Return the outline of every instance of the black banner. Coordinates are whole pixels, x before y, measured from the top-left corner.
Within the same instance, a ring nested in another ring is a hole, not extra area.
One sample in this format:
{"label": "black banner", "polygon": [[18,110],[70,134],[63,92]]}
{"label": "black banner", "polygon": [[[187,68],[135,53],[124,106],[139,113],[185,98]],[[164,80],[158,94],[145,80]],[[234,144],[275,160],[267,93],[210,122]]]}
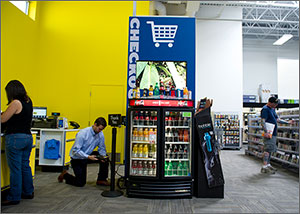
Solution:
{"label": "black banner", "polygon": [[215,136],[213,129],[213,126],[211,116],[211,109],[210,107],[201,111],[195,115],[195,119],[196,127],[198,133],[199,139],[194,143],[199,143],[202,150],[205,169],[209,188],[220,186],[224,184],[224,179],[220,160],[216,143]]}

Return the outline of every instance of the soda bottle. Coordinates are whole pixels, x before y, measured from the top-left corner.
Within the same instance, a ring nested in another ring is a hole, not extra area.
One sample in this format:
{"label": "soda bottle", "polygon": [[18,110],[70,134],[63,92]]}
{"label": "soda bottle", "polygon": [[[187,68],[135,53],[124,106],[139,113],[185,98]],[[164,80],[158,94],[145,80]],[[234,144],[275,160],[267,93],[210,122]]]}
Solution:
{"label": "soda bottle", "polygon": [[137,175],[137,161],[133,161],[132,165],[132,169],[131,174],[133,175]]}
{"label": "soda bottle", "polygon": [[168,173],[168,164],[166,160],[165,162],[165,169],[164,167],[165,175],[169,174]]}
{"label": "soda bottle", "polygon": [[153,97],[153,87],[154,86],[150,85],[149,92],[149,97]]}
{"label": "soda bottle", "polygon": [[179,142],[183,142],[183,130],[182,129],[178,129],[178,131],[179,135],[178,133],[179,137],[178,138]]}
{"label": "soda bottle", "polygon": [[152,128],[150,128],[149,133],[149,142],[152,143],[150,144],[155,143],[155,139],[154,132]]}
{"label": "soda bottle", "polygon": [[189,136],[188,131],[186,128],[184,131],[184,137],[183,135],[184,139],[184,142],[189,142]]}
{"label": "soda bottle", "polygon": [[175,93],[176,89],[175,91],[175,87],[176,86],[172,85],[171,90],[171,97],[175,97]]}
{"label": "soda bottle", "polygon": [[149,125],[149,114],[147,110],[145,113],[145,116],[144,125]]}
{"label": "soda bottle", "polygon": [[139,141],[143,141],[144,139],[143,132],[143,128],[139,128],[138,133],[138,139]]}
{"label": "soda bottle", "polygon": [[183,168],[183,176],[187,176],[188,174],[189,169],[188,165],[188,161],[184,161]]}
{"label": "soda bottle", "polygon": [[134,144],[133,149],[132,157],[136,158],[137,156],[138,158],[138,145],[136,144]]}
{"label": "soda bottle", "polygon": [[187,87],[184,87],[183,94],[183,99],[188,99],[188,91]]}
{"label": "soda bottle", "polygon": [[169,117],[166,116],[165,119],[165,126],[168,126],[170,124],[168,123]]}
{"label": "soda bottle", "polygon": [[148,175],[148,166],[146,165],[148,165],[146,160],[145,162],[144,160],[143,165],[143,175],[146,176]]}
{"label": "soda bottle", "polygon": [[165,155],[165,159],[167,159],[167,157],[168,147],[166,143],[165,146],[165,151],[164,149]]}
{"label": "soda bottle", "polygon": [[159,88],[160,92],[160,96],[163,97],[165,93],[165,90],[163,82],[161,80],[160,86],[160,90]]}
{"label": "soda bottle", "polygon": [[171,159],[172,157],[172,146],[170,143],[170,145],[167,152],[167,159]]}
{"label": "soda bottle", "polygon": [[187,145],[184,146],[183,155],[183,159],[188,159],[188,150]]}
{"label": "soda bottle", "polygon": [[182,176],[183,174],[183,166],[181,161],[180,160],[177,168],[177,174],[178,176]]}
{"label": "soda bottle", "polygon": [[143,133],[144,137],[144,141],[149,141],[149,135],[148,128],[145,128]]}
{"label": "soda bottle", "polygon": [[168,119],[168,125],[171,126],[173,125],[173,119],[171,115],[172,115],[172,111]]}
{"label": "soda bottle", "polygon": [[133,141],[137,141],[138,139],[138,133],[137,128],[134,128],[133,131]]}
{"label": "soda bottle", "polygon": [[154,96],[158,96],[160,91],[159,92],[159,87],[157,82],[154,89]]}
{"label": "soda bottle", "polygon": [[182,145],[179,146],[178,155],[178,159],[183,159],[184,150],[183,149]]}
{"label": "soda bottle", "polygon": [[167,97],[170,96],[170,87],[169,83],[166,83],[165,92],[167,94],[165,94]]}
{"label": "soda bottle", "polygon": [[138,149],[138,157],[141,158],[143,157],[143,144],[139,144]]}
{"label": "soda bottle", "polygon": [[178,140],[178,133],[177,129],[174,128],[173,131],[173,136],[174,142],[178,142],[179,138]]}
{"label": "soda bottle", "polygon": [[168,166],[167,171],[169,176],[172,176],[173,172],[173,166],[171,165],[173,165],[171,161],[170,160]]}
{"label": "soda bottle", "polygon": [[132,113],[133,115],[133,125],[137,125],[138,123],[138,112],[136,111]]}
{"label": "soda bottle", "polygon": [[153,116],[154,114],[151,110],[149,120],[149,125],[152,126],[153,124],[153,118],[154,120]]}
{"label": "soda bottle", "polygon": [[177,162],[173,162],[173,166],[171,167],[173,167],[173,171],[172,175],[177,175],[177,169],[178,165]]}
{"label": "soda bottle", "polygon": [[165,142],[171,142],[171,138],[170,140],[171,137],[170,128],[167,128],[167,130],[165,134]]}
{"label": "soda bottle", "polygon": [[148,161],[148,175],[150,176],[154,175],[153,174],[152,161]]}
{"label": "soda bottle", "polygon": [[152,158],[155,159],[156,159],[156,144],[152,144],[152,150],[151,148],[152,152]]}
{"label": "soda bottle", "polygon": [[179,114],[179,112],[176,112],[174,116],[173,123],[174,126],[178,126]]}
{"label": "soda bottle", "polygon": [[173,159],[177,159],[178,155],[178,150],[177,145],[174,146],[173,155]]}
{"label": "soda bottle", "polygon": [[143,158],[148,158],[148,146],[146,143],[143,148]]}
{"label": "soda bottle", "polygon": [[152,167],[153,169],[153,175],[156,176],[156,161],[153,161]]}
{"label": "soda bottle", "polygon": [[157,112],[155,110],[154,117],[154,125],[157,125]]}
{"label": "soda bottle", "polygon": [[144,112],[142,111],[140,112],[139,121],[139,125],[144,125]]}
{"label": "soda bottle", "polygon": [[142,175],[143,173],[143,168],[142,161],[139,161],[138,164],[137,169],[137,173],[138,175]]}

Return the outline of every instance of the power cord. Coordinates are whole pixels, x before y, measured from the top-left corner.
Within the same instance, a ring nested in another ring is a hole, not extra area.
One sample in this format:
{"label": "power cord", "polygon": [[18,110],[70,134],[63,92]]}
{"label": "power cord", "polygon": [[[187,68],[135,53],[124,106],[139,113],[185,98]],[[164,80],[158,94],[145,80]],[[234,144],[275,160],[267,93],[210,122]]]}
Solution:
{"label": "power cord", "polygon": [[117,167],[116,172],[115,170],[115,175],[116,173],[119,177],[120,175],[120,178],[118,178],[117,183],[118,188],[121,189],[126,189],[126,185],[127,185],[126,181],[125,176],[122,176],[122,175],[118,173],[118,171],[121,165],[123,166],[125,164],[119,164]]}

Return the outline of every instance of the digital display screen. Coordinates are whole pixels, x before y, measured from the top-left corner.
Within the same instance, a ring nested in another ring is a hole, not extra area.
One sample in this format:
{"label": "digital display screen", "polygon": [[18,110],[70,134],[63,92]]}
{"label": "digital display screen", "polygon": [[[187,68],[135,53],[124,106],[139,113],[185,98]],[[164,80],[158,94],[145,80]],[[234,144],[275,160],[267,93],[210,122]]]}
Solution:
{"label": "digital display screen", "polygon": [[151,84],[154,88],[157,82],[160,86],[160,82],[166,83],[173,85],[177,89],[183,90],[186,85],[187,63],[184,61],[136,61],[136,80],[139,84],[140,90],[145,88],[149,89]]}
{"label": "digital display screen", "polygon": [[33,107],[33,118],[46,118],[47,116],[47,108],[45,107]]}

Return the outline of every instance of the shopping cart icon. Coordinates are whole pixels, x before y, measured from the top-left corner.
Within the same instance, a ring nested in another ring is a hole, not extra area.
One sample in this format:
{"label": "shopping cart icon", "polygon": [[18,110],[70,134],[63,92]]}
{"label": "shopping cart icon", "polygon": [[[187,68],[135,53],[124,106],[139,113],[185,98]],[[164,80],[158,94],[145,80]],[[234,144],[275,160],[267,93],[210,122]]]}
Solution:
{"label": "shopping cart icon", "polygon": [[168,47],[170,48],[173,46],[174,40],[178,26],[179,25],[155,25],[153,21],[146,21],[148,22],[146,23],[151,25],[153,41],[155,43],[155,47],[159,47],[160,45],[160,43],[168,43]]}

